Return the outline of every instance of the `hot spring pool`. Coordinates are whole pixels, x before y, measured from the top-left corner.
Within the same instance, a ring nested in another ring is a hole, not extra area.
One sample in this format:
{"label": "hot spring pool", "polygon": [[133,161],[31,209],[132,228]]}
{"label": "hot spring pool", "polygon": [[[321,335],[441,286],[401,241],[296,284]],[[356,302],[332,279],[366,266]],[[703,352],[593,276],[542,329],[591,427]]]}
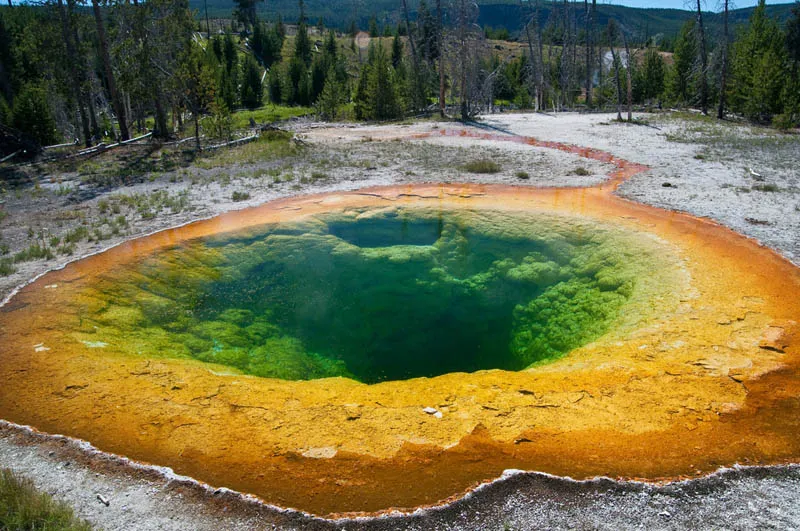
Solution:
{"label": "hot spring pool", "polygon": [[88,441],[101,450],[162,466],[210,484],[257,495],[267,502],[324,515],[420,506],[446,499],[513,467],[581,478],[603,475],[654,479],[692,476],[737,463],[782,463],[800,457],[800,354],[795,347],[800,313],[800,275],[794,266],[742,236],[705,221],[620,200],[600,190],[539,190],[484,186],[429,185],[321,195],[279,201],[135,240],[48,274],[21,290],[0,310],[0,418]]}
{"label": "hot spring pool", "polygon": [[185,242],[102,274],[89,290],[96,303],[80,308],[81,322],[76,332],[85,343],[102,343],[133,356],[183,358],[223,365],[246,374],[291,381],[342,376],[366,383],[489,369],[520,370],[555,359],[609,331],[637,288],[656,290],[654,274],[666,289],[674,275],[658,264],[664,253],[651,240],[644,243],[621,230],[577,218],[447,209],[381,208],[323,214],[296,222],[265,225]]}

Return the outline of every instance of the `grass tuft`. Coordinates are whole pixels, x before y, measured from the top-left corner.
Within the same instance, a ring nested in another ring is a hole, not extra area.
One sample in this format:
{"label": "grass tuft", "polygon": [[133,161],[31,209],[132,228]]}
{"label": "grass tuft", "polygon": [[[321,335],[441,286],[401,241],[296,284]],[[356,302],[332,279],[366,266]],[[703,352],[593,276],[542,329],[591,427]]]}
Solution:
{"label": "grass tuft", "polygon": [[13,260],[9,258],[0,259],[0,277],[10,275],[16,272],[16,268],[13,265]]}
{"label": "grass tuft", "polygon": [[14,262],[18,263],[23,262],[41,259],[51,259],[55,257],[51,250],[45,245],[37,242],[32,244],[26,249],[19,252],[14,255]]}
{"label": "grass tuft", "polygon": [[37,491],[30,479],[21,478],[9,470],[3,468],[0,472],[0,529],[17,530],[52,530],[75,531],[88,531],[92,528],[87,522],[80,520],[75,517],[71,508],[64,503],[53,500],[51,496]]}
{"label": "grass tuft", "polygon": [[752,190],[764,192],[779,192],[780,188],[774,184],[763,184],[757,185],[752,186]]}
{"label": "grass tuft", "polygon": [[463,170],[471,173],[486,174],[495,174],[501,172],[501,166],[495,162],[487,159],[479,159],[468,162],[461,167]]}

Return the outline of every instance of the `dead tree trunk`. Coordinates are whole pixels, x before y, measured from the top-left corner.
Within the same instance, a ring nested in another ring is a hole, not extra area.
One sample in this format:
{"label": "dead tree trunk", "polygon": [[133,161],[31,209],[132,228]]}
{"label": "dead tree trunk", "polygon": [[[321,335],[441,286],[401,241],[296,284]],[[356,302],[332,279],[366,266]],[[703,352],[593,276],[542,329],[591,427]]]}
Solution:
{"label": "dead tree trunk", "polygon": [[540,22],[540,0],[535,0],[535,16],[538,51],[538,62],[539,66],[538,73],[538,77],[539,95],[540,99],[537,110],[543,109],[545,105],[545,92],[547,87],[544,75],[545,62],[544,64],[542,30]]}
{"label": "dead tree trunk", "polygon": [[199,112],[194,112],[195,139],[196,147],[198,151],[202,150],[200,139],[199,120]]}
{"label": "dead tree trunk", "polygon": [[460,73],[461,101],[461,119],[466,122],[469,118],[469,106],[467,90],[467,63],[468,59],[467,48],[467,11],[466,0],[459,0],[459,33],[460,55],[461,68]]}
{"label": "dead tree trunk", "polygon": [[607,31],[608,38],[608,42],[612,57],[612,61],[614,68],[616,85],[617,107],[617,120],[622,122],[621,107],[621,91],[622,93],[620,74],[620,64],[614,47],[616,40],[616,33],[617,29],[613,18],[609,23]]}
{"label": "dead tree trunk", "polygon": [[108,50],[108,44],[106,36],[101,12],[98,0],[92,0],[93,11],[97,29],[101,57],[112,103],[119,125],[121,139],[125,141],[129,139],[129,135],[124,107],[117,89]]}
{"label": "dead tree trunk", "polygon": [[729,0],[724,0],[723,21],[723,34],[722,57],[720,84],[720,92],[717,112],[717,116],[720,120],[724,118],[726,101],[727,67],[728,69],[728,48],[729,44],[728,25]]}
{"label": "dead tree trunk", "polygon": [[409,13],[406,0],[402,0],[404,14],[411,52],[413,68],[414,72],[412,73],[413,87],[412,101],[415,109],[417,108],[420,97],[420,85],[419,80],[420,72],[415,40],[414,36],[411,29]]}
{"label": "dead tree trunk", "polygon": [[631,74],[632,64],[632,58],[628,42],[627,35],[623,29],[622,35],[626,53],[626,66],[627,98],[627,118],[628,122],[632,122],[632,78]]}
{"label": "dead tree trunk", "polygon": [[[99,128],[97,120],[97,114],[95,106],[95,92],[92,80],[92,66],[88,58],[83,57],[83,66],[79,70],[82,85],[86,95],[86,102],[87,106],[92,138],[99,138]],[[76,26],[72,27],[73,42],[77,43],[81,42]]]}
{"label": "dead tree trunk", "polygon": [[[538,76],[539,65],[537,63],[537,58],[534,49],[530,28],[530,24],[533,23],[533,15],[529,14],[529,19],[525,22],[524,27],[528,44],[530,62],[533,71],[531,78],[533,80],[534,92],[534,106],[536,111],[538,111],[539,104],[538,99],[539,95]],[[519,0],[520,8],[522,8],[522,0]]]}
{"label": "dead tree trunk", "polygon": [[97,115],[94,102],[94,93],[90,90],[88,95],[87,102],[90,120],[91,129],[92,133],[92,137],[97,137],[99,133],[99,126],[97,120]]}
{"label": "dead tree trunk", "polygon": [[444,35],[443,12],[441,4],[442,0],[437,0],[438,36],[439,48],[438,52],[439,56],[439,106],[441,117],[444,118],[446,114],[445,85],[444,56]]}
{"label": "dead tree trunk", "polygon": [[155,110],[155,118],[154,137],[159,138],[168,138],[167,123],[167,118],[162,104],[160,91],[156,88],[156,93],[153,99]]}
{"label": "dead tree trunk", "polygon": [[588,4],[588,0],[584,0],[585,16],[585,69],[586,67],[585,89],[586,93],[585,100],[587,108],[592,106],[592,98],[591,81],[592,77],[591,60],[591,16]]}
{"label": "dead tree trunk", "polygon": [[706,75],[707,69],[707,62],[706,43],[703,18],[701,8],[701,0],[697,0],[696,4],[697,8],[698,32],[700,60],[701,69],[700,76],[700,102],[701,110],[704,115],[707,114],[708,108],[708,92]]}
{"label": "dead tree trunk", "polygon": [[560,84],[561,92],[559,107],[565,106],[567,101],[570,81],[570,49],[569,49],[571,37],[571,25],[569,19],[569,8],[568,0],[564,0],[563,7],[563,34],[561,52],[559,61],[561,66]]}
{"label": "dead tree trunk", "polygon": [[69,16],[67,9],[62,0],[58,0],[58,6],[62,29],[62,35],[64,40],[67,53],[67,59],[71,73],[70,78],[74,98],[79,111],[85,146],[87,147],[91,146],[91,136],[88,118],[83,103],[80,78],[80,72],[75,45],[72,40]]}

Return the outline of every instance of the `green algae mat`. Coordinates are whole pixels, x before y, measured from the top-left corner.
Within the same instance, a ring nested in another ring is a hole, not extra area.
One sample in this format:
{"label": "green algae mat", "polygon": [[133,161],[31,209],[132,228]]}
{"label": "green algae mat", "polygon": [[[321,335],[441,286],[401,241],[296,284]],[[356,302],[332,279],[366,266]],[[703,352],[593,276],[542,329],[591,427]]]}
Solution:
{"label": "green algae mat", "polygon": [[390,208],[353,210],[319,215],[291,223],[271,224],[189,241],[105,273],[91,288],[90,301],[82,311],[80,339],[90,346],[114,345],[115,350],[148,357],[192,358],[258,376],[294,380],[341,376],[367,383],[487,369],[519,370],[560,357],[608,331],[633,292],[638,277],[654,272],[658,252],[632,244],[624,232],[579,218],[486,211]]}

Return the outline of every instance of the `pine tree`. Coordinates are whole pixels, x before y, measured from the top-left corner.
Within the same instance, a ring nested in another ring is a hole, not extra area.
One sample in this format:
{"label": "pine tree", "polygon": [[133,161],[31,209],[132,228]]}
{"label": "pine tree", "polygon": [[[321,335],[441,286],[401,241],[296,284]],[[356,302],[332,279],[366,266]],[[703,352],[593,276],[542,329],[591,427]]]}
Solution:
{"label": "pine tree", "polygon": [[392,50],[391,61],[393,68],[397,69],[401,65],[403,58],[403,45],[399,35],[399,31],[396,31],[392,42]]}
{"label": "pine tree", "polygon": [[270,69],[267,80],[268,80],[268,95],[271,102],[275,104],[281,104],[284,100],[282,94],[282,81],[283,75],[281,66],[276,64]]}
{"label": "pine tree", "polygon": [[275,30],[276,34],[279,38],[281,45],[282,46],[286,36],[286,29],[282,19],[282,17],[279,13],[277,21],[275,25]]}
{"label": "pine tree", "polygon": [[311,45],[306,26],[304,22],[299,22],[295,43],[294,57],[300,60],[308,67],[311,63],[312,54],[311,49]]}
{"label": "pine tree", "polygon": [[262,75],[261,70],[252,55],[247,57],[243,64],[241,91],[241,101],[242,105],[250,109],[254,109],[258,108],[262,105],[263,91],[261,80]]}
{"label": "pine tree", "polygon": [[56,143],[57,139],[56,125],[49,105],[46,91],[40,86],[33,84],[25,85],[14,101],[12,116],[13,127],[28,135],[42,146]]}
{"label": "pine tree", "polygon": [[796,3],[792,10],[792,15],[786,23],[786,50],[789,66],[787,73],[788,80],[784,87],[783,99],[784,105],[784,111],[787,115],[785,125],[790,126],[800,124],[800,4]]}
{"label": "pine tree", "polygon": [[370,70],[370,64],[368,62],[362,65],[355,92],[353,97],[354,109],[355,118],[359,120],[364,120],[369,118],[368,90]]}
{"label": "pine tree", "polygon": [[179,88],[185,106],[191,111],[194,123],[195,141],[197,149],[201,149],[199,120],[201,115],[207,111],[209,106],[214,100],[214,94],[216,81],[212,67],[208,63],[206,55],[200,46],[193,41],[189,40],[178,61],[179,68],[175,77],[175,83]]}
{"label": "pine tree", "polygon": [[695,65],[697,54],[697,42],[694,37],[695,19],[690,19],[683,25],[675,42],[673,58],[674,64],[671,74],[670,87],[670,93],[673,99],[680,103],[690,103],[694,97],[694,82],[696,78]]}
{"label": "pine tree", "polygon": [[332,67],[329,61],[324,54],[316,56],[313,60],[310,73],[311,79],[311,102],[316,101],[318,97],[322,92],[325,85],[328,74]]}
{"label": "pine tree", "polygon": [[336,71],[332,67],[327,74],[325,81],[324,87],[316,103],[316,109],[317,113],[321,119],[332,121],[336,119],[339,107],[343,102],[343,96],[344,92],[342,86],[338,83]]}
{"label": "pine tree", "polygon": [[732,75],[730,98],[732,108],[752,120],[769,122],[773,115],[783,112],[782,88],[787,81],[784,68],[787,59],[783,32],[777,23],[766,15],[765,0],[761,0],[751,16],[748,27],[733,46]]}
{"label": "pine tree", "polygon": [[657,49],[651,47],[646,51],[644,59],[642,77],[643,84],[641,93],[642,99],[649,100],[660,98],[664,90],[665,64],[663,59]]}
{"label": "pine tree", "polygon": [[369,34],[371,38],[376,38],[380,36],[377,23],[377,20],[375,16],[374,16],[370,18],[369,23]]}
{"label": "pine tree", "polygon": [[368,118],[379,120],[393,119],[399,117],[402,111],[393,68],[382,45],[377,44],[368,76],[367,91],[367,106]]}
{"label": "pine tree", "polygon": [[256,5],[259,0],[234,0],[234,2],[237,6],[234,13],[237,19],[245,25],[245,27],[255,27],[257,23],[256,9]]}
{"label": "pine tree", "polygon": [[330,58],[335,61],[338,56],[338,52],[335,32],[332,30],[330,30],[323,46],[323,53],[327,55]]}

